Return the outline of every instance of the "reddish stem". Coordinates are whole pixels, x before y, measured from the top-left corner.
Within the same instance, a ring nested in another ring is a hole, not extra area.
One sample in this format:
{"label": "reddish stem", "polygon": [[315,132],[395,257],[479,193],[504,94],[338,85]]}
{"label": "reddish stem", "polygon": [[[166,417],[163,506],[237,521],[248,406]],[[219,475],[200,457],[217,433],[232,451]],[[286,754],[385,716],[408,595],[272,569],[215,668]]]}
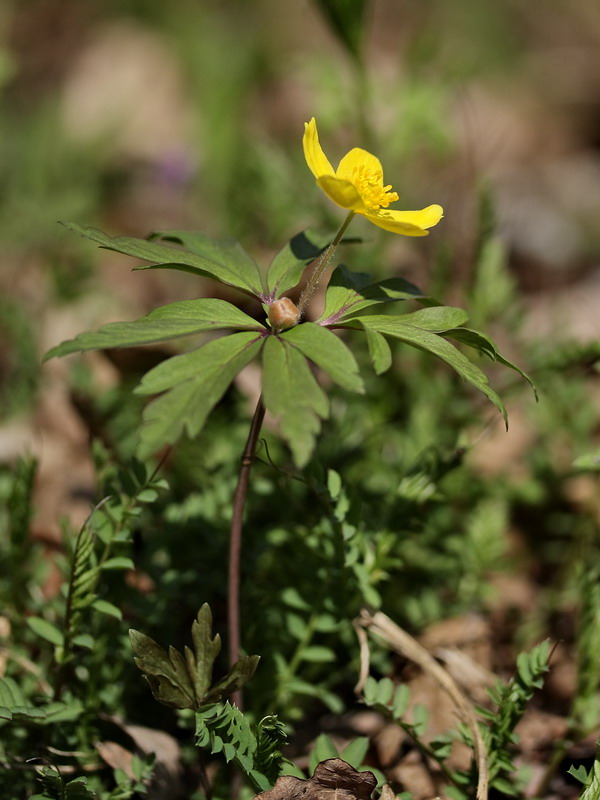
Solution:
{"label": "reddish stem", "polygon": [[[266,410],[260,396],[253,416],[247,441],[241,459],[241,465],[233,501],[233,509],[230,530],[228,582],[228,626],[229,660],[230,667],[239,659],[241,647],[240,620],[240,561],[244,510],[249,481],[251,465],[254,459],[260,431]],[[232,695],[232,701],[241,709],[242,705],[241,690]]]}

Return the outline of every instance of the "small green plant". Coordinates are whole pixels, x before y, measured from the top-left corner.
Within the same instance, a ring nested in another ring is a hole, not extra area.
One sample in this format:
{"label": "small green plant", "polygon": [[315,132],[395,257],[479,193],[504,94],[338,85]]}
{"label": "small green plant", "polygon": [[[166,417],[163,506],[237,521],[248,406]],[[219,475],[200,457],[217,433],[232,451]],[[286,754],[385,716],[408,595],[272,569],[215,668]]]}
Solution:
{"label": "small green plant", "polygon": [[[466,326],[468,314],[460,308],[442,305],[401,277],[376,280],[367,272],[354,272],[340,263],[330,276],[322,313],[314,320],[306,319],[310,300],[326,275],[339,246],[351,243],[344,234],[356,214],[392,233],[421,238],[442,219],[442,207],[433,204],[417,212],[388,209],[399,197],[384,181],[380,160],[361,148],[351,149],[334,170],[321,148],[314,119],[305,125],[304,155],[320,189],[348,214],[334,237],[306,231],[290,239],[264,272],[239,244],[185,231],[160,232],[143,239],[108,236],[100,231],[71,224],[67,227],[104,247],[148,262],[137,269],[174,269],[216,281],[241,293],[240,306],[216,297],[170,303],[133,322],[111,323],[95,333],[84,333],[51,349],[46,358],[95,349],[137,346],[208,333],[229,332],[164,360],[145,374],[134,392],[152,398],[144,409],[137,455],[144,462],[185,434],[194,439],[238,372],[258,356],[262,363],[261,395],[253,416],[238,475],[231,513],[228,574],[228,621],[229,671],[214,683],[212,674],[220,649],[220,638],[212,634],[212,611],[204,602],[192,626],[192,647],[165,649],[146,634],[133,629],[129,635],[135,658],[157,701],[194,717],[196,747],[236,765],[253,791],[269,791],[287,765],[282,753],[287,730],[273,713],[256,720],[243,712],[241,689],[254,676],[259,657],[242,654],[240,615],[240,587],[242,523],[252,467],[266,410],[275,418],[298,471],[308,466],[322,422],[331,412],[329,400],[313,371],[315,367],[346,391],[362,395],[366,388],[345,335],[362,332],[375,375],[383,375],[393,364],[389,338],[436,357],[484,395],[507,420],[506,408],[481,368],[462,351],[470,349],[528,377],[500,354],[490,337]],[[323,597],[316,608],[288,586],[284,617],[297,646],[289,661],[274,655],[277,683],[274,699],[284,713],[289,697],[305,693],[337,707],[338,700],[322,685],[315,687],[295,674],[300,663],[323,665],[336,660],[335,647],[313,642],[314,636],[337,632],[346,637],[351,627],[339,614],[358,612],[357,602],[382,602],[376,586],[386,580],[392,537],[383,533],[375,546],[365,533],[337,471],[330,469],[325,480],[309,476],[306,483],[322,505],[322,544],[331,550],[339,606]],[[83,718],[84,684],[72,692],[70,683],[87,673],[78,662],[81,652],[96,650],[90,613],[120,619],[121,611],[97,592],[106,572],[134,568],[127,554],[140,505],[155,501],[162,483],[139,461],[117,478],[126,491],[112,491],[96,508],[75,541],[62,619],[30,616],[29,628],[54,646],[53,704],[79,702],[73,718]],[[425,502],[435,490],[433,472],[422,464],[398,486],[398,499],[405,504]],[[66,783],[50,769],[43,773],[47,791],[66,797],[88,791],[83,782]],[[47,714],[43,703],[33,704],[13,694],[19,687],[4,685],[14,713]],[[339,755],[358,765],[366,755],[366,741],[358,739]],[[424,714],[405,728],[419,743],[426,718]],[[313,760],[338,754],[322,740],[315,749]],[[511,734],[503,728],[490,740],[499,753]],[[448,743],[439,743],[430,752],[443,765]],[[397,304],[414,302],[421,307],[396,314]],[[286,294],[292,290],[300,291],[297,304]],[[464,783],[473,782],[473,775],[464,775]],[[460,786],[461,775],[451,777]]]}

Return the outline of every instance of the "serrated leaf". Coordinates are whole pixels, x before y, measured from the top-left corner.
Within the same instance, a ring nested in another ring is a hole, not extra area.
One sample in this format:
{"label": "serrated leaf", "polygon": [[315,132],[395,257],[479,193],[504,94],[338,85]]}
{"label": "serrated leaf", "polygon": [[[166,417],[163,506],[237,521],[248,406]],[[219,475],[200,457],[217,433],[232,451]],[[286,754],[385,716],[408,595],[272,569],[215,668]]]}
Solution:
{"label": "serrated leaf", "polygon": [[302,467],[307,463],[314,447],[315,438],[320,429],[320,418],[326,418],[329,412],[329,401],[312,374],[304,356],[281,336],[267,338],[263,353],[263,395],[265,406],[279,420],[281,433],[288,443],[297,466]]}
{"label": "serrated leaf", "polygon": [[296,347],[308,358],[330,376],[334,381],[347,390],[364,394],[364,386],[358,370],[358,366],[352,353],[340,338],[326,328],[311,322],[307,322],[296,326],[281,335]]}
{"label": "serrated leaf", "polygon": [[230,303],[216,298],[203,298],[175,302],[158,308],[143,317],[131,322],[116,322],[107,324],[95,332],[86,332],[51,349],[44,357],[44,361],[57,356],[64,356],[72,353],[96,349],[127,347],[149,344],[204,332],[226,329],[235,329],[261,331],[267,330],[261,324]]}
{"label": "serrated leaf", "polygon": [[[253,294],[260,296],[264,287],[263,273],[252,257],[248,254],[240,243],[231,238],[216,240],[203,233],[180,230],[173,230],[161,232],[155,232],[148,238],[153,241],[157,239],[181,245],[186,250],[209,261],[211,274],[221,282],[242,288],[248,288]],[[214,265],[218,265],[218,275]]]}
{"label": "serrated leaf", "polygon": [[390,368],[392,361],[392,355],[390,347],[384,336],[371,328],[365,328],[369,353],[376,375],[382,374]]}
{"label": "serrated leaf", "polygon": [[200,609],[196,619],[192,625],[192,639],[194,647],[194,653],[186,646],[185,651],[189,670],[192,676],[197,702],[202,703],[207,702],[206,695],[211,685],[214,662],[221,650],[221,642],[219,634],[212,636],[212,613],[208,604],[204,603]]}
{"label": "serrated leaf", "polygon": [[[500,411],[507,426],[507,413],[501,398],[490,386],[487,376],[472,362],[451,344],[440,336],[428,330],[408,324],[404,321],[409,315],[394,317],[382,315],[362,316],[342,324],[346,327],[353,326],[357,323],[364,327],[395,338],[417,348],[433,354],[451,366],[457,373],[485,395]],[[435,309],[422,309],[426,311]]]}
{"label": "serrated leaf", "polygon": [[181,248],[155,241],[124,236],[111,237],[94,228],[81,226],[71,223],[62,223],[68,228],[87,238],[97,242],[101,247],[151,262],[148,266],[142,265],[137,269],[161,268],[182,270],[203,277],[212,278],[256,295],[261,293],[261,276],[257,266],[237,243],[231,241],[217,242],[203,234],[177,231],[159,233],[153,235],[167,241],[177,242],[185,238],[187,249]]}
{"label": "serrated leaf", "polygon": [[419,298],[424,299],[419,289],[409,282],[399,277],[387,279],[383,281],[373,283],[372,276],[367,273],[352,272],[341,264],[333,273],[327,289],[325,307],[321,316],[318,321],[320,325],[329,325],[334,324],[346,317],[374,304]]}
{"label": "serrated leaf", "polygon": [[[423,330],[432,331],[438,333],[443,333],[454,329],[464,324],[468,319],[468,314],[464,309],[450,306],[433,306],[431,307],[423,308],[410,313],[396,316],[385,316],[385,318],[396,320]],[[385,315],[378,315],[382,317]]]}
{"label": "serrated leaf", "polygon": [[223,395],[236,374],[257,355],[264,341],[254,333],[242,332],[212,341],[189,353],[173,357],[148,372],[135,392],[145,394],[168,390],[144,409],[144,424],[141,429],[139,451],[140,457],[145,458],[166,444],[174,443],[184,430],[192,438],[200,432],[210,412]]}
{"label": "serrated leaf", "polygon": [[462,327],[458,327],[447,334],[451,338],[473,348],[486,355],[493,360],[515,371],[527,381],[533,391],[536,398],[538,397],[536,388],[531,378],[523,370],[500,354],[493,340],[488,336],[478,331]]}
{"label": "serrated leaf", "polygon": [[311,230],[306,230],[293,237],[274,257],[267,271],[267,283],[269,294],[269,300],[274,300],[290,289],[297,285],[306,266],[323,252],[331,241],[331,236],[327,234],[320,234]]}
{"label": "serrated leaf", "polygon": [[62,632],[53,624],[39,617],[34,616],[26,618],[26,621],[31,630],[39,636],[56,646],[62,646],[64,642],[64,637]]}
{"label": "serrated leaf", "polygon": [[173,662],[165,650],[153,640],[141,632],[132,629],[129,633],[135,662],[150,684],[154,697],[162,703],[177,708],[195,708],[194,689],[192,682],[187,670],[182,670],[180,661]]}
{"label": "serrated leaf", "polygon": [[235,663],[224,678],[217,682],[206,696],[206,702],[215,702],[223,699],[231,695],[245,685],[253,676],[260,660],[260,656],[256,655],[250,656],[243,656]]}

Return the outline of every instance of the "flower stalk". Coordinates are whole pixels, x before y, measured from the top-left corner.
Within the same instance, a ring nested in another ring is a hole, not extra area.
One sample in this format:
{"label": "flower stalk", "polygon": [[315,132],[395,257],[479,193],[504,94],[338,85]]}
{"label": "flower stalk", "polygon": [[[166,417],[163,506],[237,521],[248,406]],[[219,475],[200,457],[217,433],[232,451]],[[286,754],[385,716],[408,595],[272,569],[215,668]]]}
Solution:
{"label": "flower stalk", "polygon": [[324,251],[317,260],[310,278],[301,294],[297,307],[302,314],[317,288],[320,281],[332,258],[337,247],[356,212],[350,211],[332,242]]}

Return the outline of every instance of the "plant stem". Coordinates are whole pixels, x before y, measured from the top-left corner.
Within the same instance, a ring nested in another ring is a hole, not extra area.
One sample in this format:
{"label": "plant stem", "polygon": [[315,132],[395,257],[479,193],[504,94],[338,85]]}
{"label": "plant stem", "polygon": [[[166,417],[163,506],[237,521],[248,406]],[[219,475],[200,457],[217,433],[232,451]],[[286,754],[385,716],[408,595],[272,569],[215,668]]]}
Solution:
{"label": "plant stem", "polygon": [[350,211],[337,233],[333,241],[320,256],[316,263],[310,278],[299,299],[298,308],[302,314],[315,291],[323,274],[355,213],[354,211]]}
{"label": "plant stem", "polygon": [[[241,646],[240,625],[240,559],[244,508],[248,488],[251,465],[254,459],[259,435],[266,410],[260,396],[252,420],[248,437],[242,456],[240,470],[233,501],[233,509],[230,530],[228,584],[228,627],[229,659],[230,667],[239,659]],[[231,697],[241,710],[241,692],[239,690]]]}

